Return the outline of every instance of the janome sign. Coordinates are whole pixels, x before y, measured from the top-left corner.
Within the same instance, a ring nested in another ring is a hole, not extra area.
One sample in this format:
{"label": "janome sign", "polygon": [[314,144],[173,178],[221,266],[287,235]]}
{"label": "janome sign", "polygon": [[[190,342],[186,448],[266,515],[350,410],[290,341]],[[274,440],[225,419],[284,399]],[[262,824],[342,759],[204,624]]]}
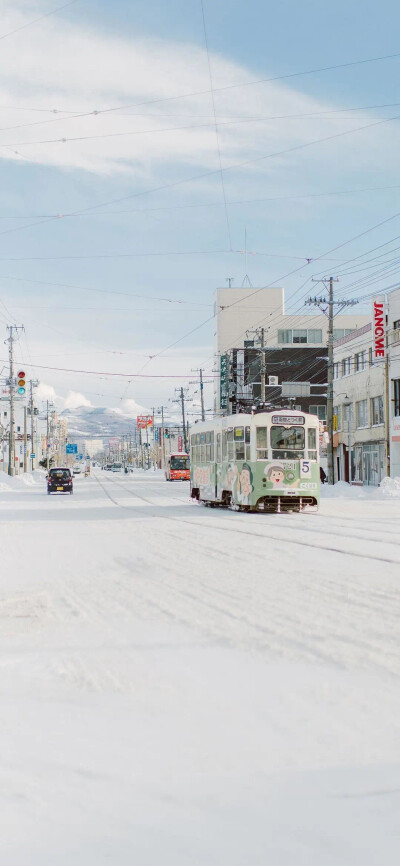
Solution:
{"label": "janome sign", "polygon": [[385,314],[384,297],[379,297],[373,300],[373,320],[372,324],[373,330],[373,354],[374,360],[383,359],[385,358]]}

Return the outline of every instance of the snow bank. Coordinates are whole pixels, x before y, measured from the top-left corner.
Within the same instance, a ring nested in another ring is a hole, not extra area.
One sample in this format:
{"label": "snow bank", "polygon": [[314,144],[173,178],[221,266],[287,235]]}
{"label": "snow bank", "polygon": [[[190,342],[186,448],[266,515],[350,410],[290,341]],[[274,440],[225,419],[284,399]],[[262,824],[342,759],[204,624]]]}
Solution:
{"label": "snow bank", "polygon": [[321,498],[361,499],[370,499],[379,498],[381,494],[379,488],[366,486],[351,485],[344,481],[340,481],[331,486],[327,484],[321,485]]}
{"label": "snow bank", "polygon": [[321,485],[321,498],[334,498],[360,500],[380,499],[384,497],[400,498],[400,477],[394,478],[385,477],[378,487],[373,486],[351,485],[341,480],[333,485]]}
{"label": "snow bank", "polygon": [[393,478],[385,477],[382,481],[380,485],[380,490],[382,495],[396,498],[400,498],[400,477]]}
{"label": "snow bank", "polygon": [[11,477],[6,473],[0,470],[0,493],[4,493],[17,492],[22,490],[24,485],[30,487],[38,485],[43,486],[45,475],[44,471],[34,471],[34,472]]}

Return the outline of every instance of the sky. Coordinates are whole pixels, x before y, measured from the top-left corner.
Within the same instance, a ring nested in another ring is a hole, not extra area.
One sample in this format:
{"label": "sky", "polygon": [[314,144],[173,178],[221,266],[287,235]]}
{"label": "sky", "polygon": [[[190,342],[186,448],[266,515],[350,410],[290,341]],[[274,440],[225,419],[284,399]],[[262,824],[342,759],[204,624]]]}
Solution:
{"label": "sky", "polygon": [[[53,396],[59,408],[87,405],[114,407],[135,413],[136,407],[169,406],[181,384],[194,394],[195,370],[201,365],[212,382],[215,288],[230,278],[240,287],[247,273],[252,286],[284,285],[288,312],[304,312],[303,301],[312,291],[312,276],[338,275],[341,296],[360,298],[360,313],[369,311],[369,293],[389,290],[396,284],[400,174],[398,156],[400,142],[398,88],[400,59],[397,39],[400,13],[394,2],[354,4],[308,0],[270,4],[255,0],[240,4],[225,0],[116,0],[112,3],[83,0],[68,3],[3,0],[0,39],[0,326],[6,339],[6,324],[24,324],[25,330],[16,346],[17,361],[41,382],[40,397]],[[207,404],[211,408],[211,386],[207,387]]]}

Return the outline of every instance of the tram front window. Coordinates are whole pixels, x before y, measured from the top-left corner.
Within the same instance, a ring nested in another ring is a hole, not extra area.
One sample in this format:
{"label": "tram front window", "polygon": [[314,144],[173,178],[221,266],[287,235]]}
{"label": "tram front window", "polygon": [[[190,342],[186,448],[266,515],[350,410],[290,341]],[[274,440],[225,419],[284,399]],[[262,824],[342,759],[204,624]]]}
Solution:
{"label": "tram front window", "polygon": [[305,437],[305,432],[304,427],[296,426],[289,427],[277,426],[272,426],[270,434],[271,439],[272,455],[273,459],[299,459],[304,457]]}

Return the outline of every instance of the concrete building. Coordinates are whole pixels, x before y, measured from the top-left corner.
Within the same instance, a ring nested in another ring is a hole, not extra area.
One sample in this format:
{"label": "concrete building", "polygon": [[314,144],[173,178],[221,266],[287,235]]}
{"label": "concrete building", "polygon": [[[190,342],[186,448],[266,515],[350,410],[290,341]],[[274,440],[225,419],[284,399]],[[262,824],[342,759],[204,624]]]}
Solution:
{"label": "concrete building", "polygon": [[[334,433],[333,437],[335,481],[343,480],[370,485],[377,485],[388,473],[388,429],[385,392],[385,360],[374,358],[373,345],[373,328],[370,322],[349,335],[343,337],[334,343]],[[351,469],[349,474],[349,450],[351,461]]]}
{"label": "concrete building", "polygon": [[388,362],[388,375],[389,391],[388,395],[389,417],[390,457],[390,477],[400,477],[400,288],[396,290],[387,296],[387,340]]}
{"label": "concrete building", "polygon": [[[305,373],[313,363],[312,353],[322,356],[327,344],[328,318],[322,313],[313,313],[300,315],[285,311],[284,288],[261,288],[245,287],[237,288],[232,287],[216,289],[215,313],[216,317],[215,346],[219,375],[215,381],[214,404],[215,412],[229,412],[229,376],[232,366],[231,350],[247,352],[258,345],[251,332],[258,328],[264,328],[264,346],[281,353],[282,362],[286,362],[287,351],[298,357],[301,352],[304,371],[304,377],[300,369],[296,371],[296,382],[310,382]],[[369,317],[358,313],[350,315],[340,315],[335,318],[334,336],[338,339],[365,324],[369,321]],[[243,380],[243,396],[251,399],[252,390],[247,387],[250,383]],[[240,356],[236,363],[246,371],[246,362]],[[326,381],[326,362],[322,363],[322,381]],[[253,368],[260,366],[260,361],[254,358]],[[285,380],[286,385],[290,378],[289,374]],[[278,360],[274,357],[274,363],[278,366]],[[267,373],[267,377],[273,373],[272,369]],[[257,374],[260,382],[261,369]],[[269,378],[265,381],[268,389]],[[316,380],[321,383],[321,375]],[[257,389],[253,392],[257,397]],[[296,397],[296,393],[288,396]],[[296,302],[291,305],[296,308]],[[262,356],[258,353],[258,359]]]}

